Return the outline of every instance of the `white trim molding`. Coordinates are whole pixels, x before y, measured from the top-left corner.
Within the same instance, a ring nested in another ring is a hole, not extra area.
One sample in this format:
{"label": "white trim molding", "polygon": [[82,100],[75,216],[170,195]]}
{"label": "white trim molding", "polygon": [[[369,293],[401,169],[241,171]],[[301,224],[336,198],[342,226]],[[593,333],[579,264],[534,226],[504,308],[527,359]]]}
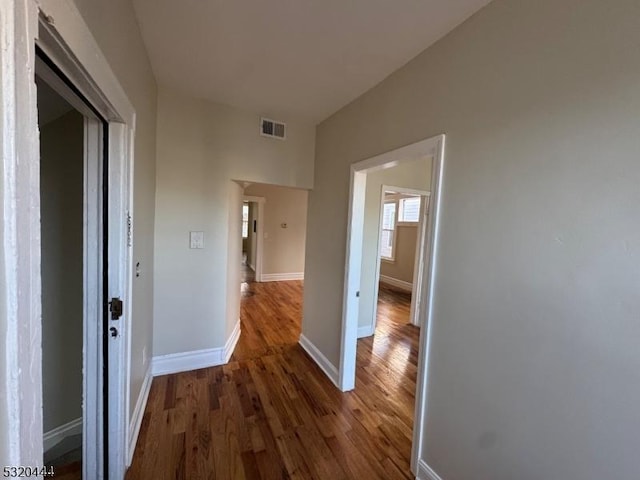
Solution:
{"label": "white trim molding", "polygon": [[2,224],[0,254],[0,265],[2,269],[0,323],[2,330],[0,337],[2,357],[0,364],[3,394],[0,405],[3,427],[3,442],[0,452],[3,465],[39,465],[43,457],[42,433],[41,304],[40,251],[39,142],[36,101],[37,97],[36,86],[33,80],[35,57],[33,40],[38,34],[38,13],[37,2],[30,0],[0,1],[0,105],[0,168],[2,175],[0,194]]}
{"label": "white trim molding", "polygon": [[308,338],[301,334],[299,340],[299,344],[321,369],[337,388],[339,388],[339,374],[338,370],[321,352]]}
{"label": "white trim molding", "polygon": [[295,273],[280,273],[262,274],[261,279],[262,282],[283,281],[304,280],[304,272],[297,272]]}
{"label": "white trim molding", "polygon": [[44,433],[43,438],[43,448],[45,452],[52,448],[66,438],[74,435],[78,435],[82,434],[82,428],[83,420],[81,416],[69,422]]}
{"label": "white trim molding", "polygon": [[446,136],[442,134],[351,164],[344,284],[342,329],[341,336],[339,372],[339,387],[343,392],[355,389],[358,325],[360,301],[363,232],[367,173],[393,167],[401,163],[427,156],[433,157],[430,170],[431,174],[430,203],[424,213],[426,241],[419,242],[421,250],[420,255],[424,255],[424,266],[419,273],[422,278],[414,279],[418,297],[425,300],[419,302],[415,316],[418,320],[415,324],[427,326],[421,329],[419,348],[411,463],[412,472],[418,471],[418,462],[422,453],[422,434],[426,416],[427,380],[430,339],[430,327],[433,316],[433,306],[434,280],[436,276],[440,202],[442,195],[442,183]]}
{"label": "white trim molding", "polygon": [[[264,243],[264,213],[266,198],[264,197],[243,195],[243,202],[252,202],[257,204],[257,214],[255,220],[257,223],[257,231],[253,234],[257,235],[256,244],[256,250],[254,253],[254,258],[252,259],[255,264],[251,266],[251,267],[255,274],[255,282],[263,282],[262,278]],[[245,188],[249,185],[246,183]]]}
{"label": "white trim molding", "polygon": [[241,332],[241,323],[239,318],[230,336],[225,344],[224,351],[224,359],[225,359],[224,363],[228,363],[232,355],[239,340]]}
{"label": "white trim molding", "polygon": [[131,465],[132,460],[146,407],[152,382],[151,368],[148,367],[135,408],[132,415],[129,427],[127,462],[127,467]]}
{"label": "white trim molding", "polygon": [[416,477],[417,480],[443,480],[425,461],[421,459],[418,463],[418,473]]}
{"label": "white trim molding", "polygon": [[152,360],[152,376],[157,376],[171,374],[222,365],[225,364],[225,348],[222,347],[170,354],[154,356]]}
{"label": "white trim molding", "polygon": [[367,326],[362,326],[358,327],[358,339],[368,337],[374,335],[375,331],[375,325],[365,325]]}
{"label": "white trim molding", "polygon": [[413,288],[413,283],[408,282],[391,277],[380,274],[379,278],[381,283],[393,286],[404,291],[412,292]]}
{"label": "white trim molding", "polygon": [[170,354],[154,356],[152,360],[152,376],[158,376],[223,365],[228,362],[240,337],[240,321],[238,320],[232,332],[224,346],[222,347]]}

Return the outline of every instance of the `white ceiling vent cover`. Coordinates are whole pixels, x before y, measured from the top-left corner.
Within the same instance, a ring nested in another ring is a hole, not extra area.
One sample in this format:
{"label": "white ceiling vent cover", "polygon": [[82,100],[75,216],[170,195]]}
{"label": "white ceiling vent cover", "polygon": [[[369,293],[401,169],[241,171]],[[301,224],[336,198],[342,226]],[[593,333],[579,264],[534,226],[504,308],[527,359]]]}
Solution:
{"label": "white ceiling vent cover", "polygon": [[261,128],[260,126],[261,135],[282,140],[286,139],[286,125],[285,123],[262,117],[261,120]]}

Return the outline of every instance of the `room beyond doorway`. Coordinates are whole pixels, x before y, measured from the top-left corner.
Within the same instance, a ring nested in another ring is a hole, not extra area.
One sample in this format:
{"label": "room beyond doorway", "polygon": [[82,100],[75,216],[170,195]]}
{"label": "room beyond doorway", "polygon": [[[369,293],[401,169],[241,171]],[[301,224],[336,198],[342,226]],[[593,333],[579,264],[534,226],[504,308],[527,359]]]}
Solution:
{"label": "room beyond doorway", "polygon": [[261,282],[299,280],[304,279],[304,263],[306,240],[307,202],[308,194],[306,190],[274,185],[246,182],[238,182],[243,185],[242,210],[242,233],[241,282],[249,281]]}

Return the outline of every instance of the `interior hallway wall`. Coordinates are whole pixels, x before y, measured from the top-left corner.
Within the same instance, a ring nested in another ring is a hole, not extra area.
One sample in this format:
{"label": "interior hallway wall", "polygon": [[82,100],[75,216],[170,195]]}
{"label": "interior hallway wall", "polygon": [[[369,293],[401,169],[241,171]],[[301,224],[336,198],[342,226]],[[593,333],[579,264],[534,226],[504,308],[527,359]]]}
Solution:
{"label": "interior hallway wall", "polygon": [[[239,284],[227,284],[227,279],[236,277],[228,272],[228,268],[240,270],[240,261],[229,265],[226,258],[230,251],[229,211],[239,211],[242,199],[236,204],[229,194],[229,184],[235,179],[261,183],[270,183],[300,188],[310,188],[313,183],[313,159],[315,132],[313,125],[287,119],[287,141],[260,136],[260,115],[226,106],[188,97],[170,89],[160,87],[158,99],[157,190],[155,244],[155,299],[154,356],[223,347],[227,339],[227,327],[233,320],[239,304],[227,296],[228,288],[239,288]],[[189,231],[204,231],[204,248],[197,250],[189,248]],[[239,233],[232,242],[240,246]]]}
{"label": "interior hallway wall", "polygon": [[340,347],[350,164],[444,132],[447,136],[440,231],[429,366],[428,413],[422,436],[424,444],[422,460],[444,479],[636,479],[639,471],[640,393],[640,295],[640,224],[638,217],[640,174],[640,93],[640,4],[635,0],[536,0],[495,0],[469,20],[318,127],[314,186],[309,203],[303,333],[337,367]]}
{"label": "interior hallway wall", "polygon": [[229,247],[226,257],[227,264],[226,271],[226,293],[227,307],[225,335],[225,341],[230,337],[236,325],[240,321],[241,281],[241,269],[242,251],[241,244],[238,240],[242,238],[242,209],[243,187],[236,182],[230,181],[228,184],[228,203],[229,207],[227,224],[228,242]]}

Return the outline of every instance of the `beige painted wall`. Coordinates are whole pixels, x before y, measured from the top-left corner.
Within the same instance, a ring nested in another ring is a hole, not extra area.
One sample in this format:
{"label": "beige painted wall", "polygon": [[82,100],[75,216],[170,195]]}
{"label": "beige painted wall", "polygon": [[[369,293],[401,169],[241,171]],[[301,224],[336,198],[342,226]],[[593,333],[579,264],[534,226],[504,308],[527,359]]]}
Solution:
{"label": "beige painted wall", "polygon": [[82,416],[83,380],[82,371],[83,353],[83,251],[84,119],[78,112],[72,111],[40,128],[41,174],[40,180],[41,200],[41,232],[42,312],[43,430],[47,432]]}
{"label": "beige painted wall", "polygon": [[227,304],[225,336],[225,340],[230,337],[237,322],[239,322],[241,294],[241,266],[242,252],[240,239],[242,232],[242,207],[243,187],[239,184],[235,182],[228,182],[228,226],[227,231],[229,248],[226,257],[227,264],[226,269],[226,287],[227,291],[226,296]]}
{"label": "beige painted wall", "polygon": [[[363,232],[362,257],[359,314],[358,327],[374,326],[374,314],[377,301],[376,294],[376,289],[378,278],[376,268],[379,252],[378,248],[380,225],[380,209],[383,185],[429,191],[431,183],[431,157],[405,162],[395,167],[367,174],[366,182],[364,223]],[[344,273],[345,254],[342,252],[343,263],[342,268]],[[340,240],[333,239],[332,248]],[[306,248],[310,248],[311,240]]]}
{"label": "beige painted wall", "polygon": [[[240,233],[230,235],[229,213],[237,212],[240,220],[241,197],[235,204],[235,194],[228,193],[233,179],[306,188],[313,185],[313,157],[315,133],[313,126],[285,119],[288,129],[286,142],[259,136],[259,115],[225,106],[187,97],[168,89],[160,88],[158,97],[157,180],[155,246],[155,302],[154,355],[159,355],[222,347],[227,339],[226,331],[239,307],[239,299],[226,297],[228,288],[239,288],[240,261],[227,263],[231,247],[240,249]],[[205,231],[205,249],[189,250],[188,237],[190,230]],[[238,283],[227,284],[228,278],[235,277],[227,269],[237,269]]]}
{"label": "beige painted wall", "polygon": [[155,81],[130,0],[112,0],[105,2],[90,0],[74,0],[111,67],[136,111],[136,130],[134,160],[133,260],[134,264],[140,262],[142,275],[133,278],[133,315],[132,322],[130,414],[135,407],[151,357],[154,314],[153,308],[154,286],[153,261],[154,255],[155,182],[156,110],[157,91]]}
{"label": "beige painted wall", "polygon": [[408,283],[412,283],[415,264],[415,260],[417,237],[418,228],[417,225],[397,225],[394,261],[381,260],[380,275],[385,276]]}
{"label": "beige painted wall", "polygon": [[636,479],[640,467],[637,453],[640,397],[640,295],[640,224],[637,220],[640,201],[640,121],[640,54],[639,2],[632,0],[605,2],[598,0],[495,0],[457,29],[318,127],[314,190],[310,193],[303,332],[334,364],[338,366],[350,163],[441,133],[447,134],[440,239],[430,354],[427,421],[423,432],[423,459],[444,479]]}
{"label": "beige painted wall", "polygon": [[[265,197],[264,212],[264,232],[262,274],[304,273],[304,266],[308,194],[306,190],[296,189],[260,184],[253,184],[245,188],[244,194],[250,196]],[[288,228],[282,228],[281,223],[286,223]]]}

